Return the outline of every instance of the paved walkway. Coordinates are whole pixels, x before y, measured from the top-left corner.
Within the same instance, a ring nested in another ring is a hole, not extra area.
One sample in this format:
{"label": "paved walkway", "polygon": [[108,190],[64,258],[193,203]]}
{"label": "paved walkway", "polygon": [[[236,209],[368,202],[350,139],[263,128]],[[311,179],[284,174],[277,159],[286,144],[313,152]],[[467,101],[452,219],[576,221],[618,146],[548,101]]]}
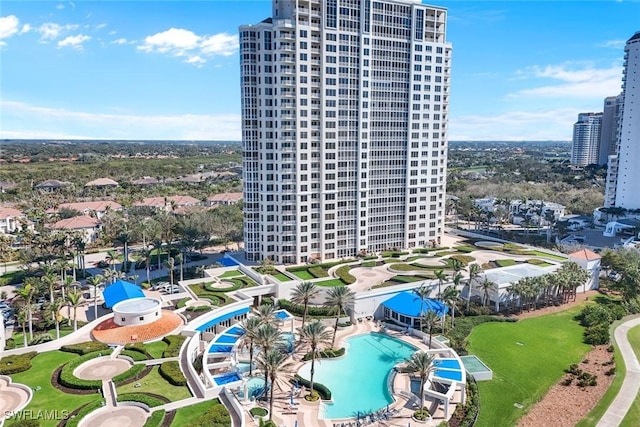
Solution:
{"label": "paved walkway", "polygon": [[598,423],[596,427],[613,427],[617,426],[621,423],[637,396],[640,388],[640,364],[636,355],[628,340],[627,334],[631,328],[640,325],[640,316],[622,324],[615,329],[614,334],[615,340],[618,344],[626,367],[626,374],[622,386],[614,400]]}

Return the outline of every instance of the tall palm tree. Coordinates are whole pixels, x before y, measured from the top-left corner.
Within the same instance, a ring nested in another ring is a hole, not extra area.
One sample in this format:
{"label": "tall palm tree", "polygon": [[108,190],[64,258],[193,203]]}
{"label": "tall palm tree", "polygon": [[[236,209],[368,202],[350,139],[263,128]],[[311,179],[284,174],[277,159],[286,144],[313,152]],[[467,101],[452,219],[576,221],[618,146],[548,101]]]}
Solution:
{"label": "tall palm tree", "polygon": [[170,279],[170,284],[173,285],[174,283],[174,276],[175,260],[173,257],[169,257],[166,263],[166,267],[168,268],[168,271]]}
{"label": "tall palm tree", "polygon": [[454,325],[455,316],[456,302],[458,301],[460,293],[456,286],[448,286],[444,291],[442,297],[443,302],[449,306],[452,310],[451,321],[451,326],[453,329]]}
{"label": "tall palm tree", "polygon": [[429,347],[431,348],[433,328],[434,328],[440,320],[438,313],[432,310],[427,310],[422,317],[421,322],[426,328],[429,336]]}
{"label": "tall palm tree", "polygon": [[331,346],[335,346],[335,341],[339,320],[343,312],[346,316],[347,307],[354,303],[355,294],[347,286],[341,285],[330,289],[327,293],[327,297],[324,305],[329,307],[329,312],[336,315],[333,336]]}
{"label": "tall palm tree", "polygon": [[331,333],[321,321],[316,319],[298,329],[300,340],[302,343],[307,345],[310,349],[309,354],[311,354],[310,381],[310,395],[313,396],[314,386],[315,361],[323,347],[328,346],[331,342],[332,338]]}
{"label": "tall palm tree", "polygon": [[400,370],[403,372],[417,375],[420,379],[420,409],[424,408],[424,386],[429,376],[435,371],[436,367],[434,364],[435,356],[423,351],[419,351],[412,354],[406,365]]}
{"label": "tall palm tree", "polygon": [[94,307],[94,319],[98,319],[97,299],[97,295],[98,289],[103,283],[104,279],[102,276],[98,275],[97,276],[93,276],[87,279],[87,284],[93,287]]}
{"label": "tall palm tree", "polygon": [[35,278],[27,278],[24,282],[23,286],[15,290],[17,296],[22,299],[26,308],[28,313],[29,335],[29,340],[33,339],[33,325],[32,316],[33,312],[32,301],[37,285]]}
{"label": "tall palm tree", "polygon": [[180,281],[183,281],[184,279],[184,256],[182,252],[180,253],[178,253],[175,258],[176,263],[178,263],[180,267]]}
{"label": "tall palm tree", "polygon": [[483,293],[483,306],[487,305],[490,299],[489,292],[496,289],[496,283],[491,281],[487,278],[485,276],[485,279],[475,287],[479,288]]}
{"label": "tall palm tree", "polygon": [[18,323],[22,326],[23,339],[23,343],[24,347],[28,347],[27,332],[27,324],[29,319],[30,311],[30,306],[26,304],[19,306],[17,315],[17,319]]}
{"label": "tall palm tree", "polygon": [[275,324],[276,322],[275,312],[276,310],[274,305],[268,304],[262,304],[257,307],[257,311],[256,315],[260,322],[260,324]]}
{"label": "tall palm tree", "polygon": [[151,284],[150,277],[150,265],[151,261],[152,251],[149,247],[144,247],[141,252],[141,257],[144,261],[145,264],[146,274],[147,283]]}
{"label": "tall palm tree", "polygon": [[73,308],[73,319],[74,331],[77,331],[77,309],[82,302],[82,294],[78,291],[74,290],[69,292],[67,296],[67,305]]}
{"label": "tall palm tree", "polygon": [[252,376],[253,364],[254,349],[257,338],[258,330],[261,324],[259,318],[254,316],[246,318],[241,325],[245,332],[242,337],[240,343],[241,346],[249,349],[249,376]]}
{"label": "tall palm tree", "polygon": [[442,269],[434,271],[435,276],[438,281],[438,298],[440,298],[441,294],[441,287],[446,280],[447,280],[447,276],[446,275]]}
{"label": "tall palm tree", "polygon": [[155,251],[157,260],[157,269],[160,270],[161,268],[161,250],[163,245],[163,241],[161,238],[157,238],[152,241],[152,245]]}
{"label": "tall palm tree", "polygon": [[60,339],[60,321],[64,318],[60,314],[61,309],[64,304],[64,300],[59,298],[55,298],[53,302],[51,302],[49,306],[49,310],[51,310],[52,319],[54,323],[56,331],[56,339]]}
{"label": "tall palm tree", "polygon": [[302,323],[302,328],[304,328],[307,314],[309,301],[314,298],[320,293],[320,289],[314,283],[307,281],[303,281],[297,285],[293,290],[291,298],[291,301],[295,303],[304,305],[304,309]]}
{"label": "tall palm tree", "polygon": [[471,291],[474,286],[473,282],[477,280],[479,276],[484,272],[479,264],[474,263],[469,266],[469,277],[467,285],[468,285],[468,294],[466,310],[468,313],[469,309],[471,296]]}
{"label": "tall palm tree", "polygon": [[[431,291],[427,286],[423,283],[420,287],[413,289],[413,293],[417,296],[413,299],[419,299],[420,303],[420,313],[419,311],[420,320],[421,322],[424,309],[424,304],[425,300],[429,295]],[[422,324],[420,324],[420,328],[422,329]]]}
{"label": "tall palm tree", "polygon": [[288,355],[277,349],[271,349],[265,352],[262,352],[258,358],[258,365],[266,374],[271,381],[269,403],[269,420],[272,421],[275,384],[279,374],[285,372],[286,368],[292,363],[288,360]]}
{"label": "tall palm tree", "polygon": [[[255,339],[255,344],[260,347],[262,353],[266,353],[270,350],[280,347],[284,347],[284,339],[282,333],[277,326],[270,323],[264,323],[259,326],[257,332]],[[264,381],[266,386],[268,377],[267,376],[268,372],[265,372]]]}
{"label": "tall palm tree", "polygon": [[133,234],[128,230],[127,223],[125,222],[121,225],[123,227],[116,237],[116,241],[122,243],[123,247],[123,263],[121,269],[125,273],[129,271],[129,245],[133,240]]}
{"label": "tall palm tree", "polygon": [[105,260],[110,264],[113,271],[115,271],[115,263],[118,259],[118,255],[116,251],[114,250],[109,250],[106,255]]}

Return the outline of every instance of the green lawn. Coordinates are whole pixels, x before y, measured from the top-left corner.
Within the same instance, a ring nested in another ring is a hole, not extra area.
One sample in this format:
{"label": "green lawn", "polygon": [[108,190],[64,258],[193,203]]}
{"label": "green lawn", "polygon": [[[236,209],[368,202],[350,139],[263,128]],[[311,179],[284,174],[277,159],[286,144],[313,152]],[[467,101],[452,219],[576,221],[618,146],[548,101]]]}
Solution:
{"label": "green lawn", "polygon": [[234,277],[235,277],[244,275],[245,274],[238,270],[230,270],[232,271],[228,271],[217,277],[221,278]]}
{"label": "green lawn", "polygon": [[329,280],[325,280],[314,283],[318,286],[325,287],[335,287],[342,286],[346,285],[346,283],[340,279],[331,279]]}
{"label": "green lawn", "polygon": [[[506,426],[515,425],[517,420],[535,403],[543,397],[551,386],[558,382],[570,364],[580,362],[590,347],[582,342],[583,328],[572,318],[582,309],[581,305],[571,309],[551,315],[527,319],[514,323],[484,323],[474,328],[469,338],[469,352],[476,355],[493,370],[493,381],[478,382],[480,397],[480,413],[476,426]],[[516,404],[523,405],[524,409],[517,409]]]}
{"label": "green lawn", "polygon": [[174,419],[171,425],[175,427],[182,427],[191,425],[210,408],[214,405],[219,405],[222,403],[217,399],[182,408],[176,410],[176,414]]}
{"label": "green lawn", "polygon": [[279,272],[275,274],[274,273],[273,277],[282,282],[285,282],[293,280],[288,276],[282,273]]}
{"label": "green lawn", "polygon": [[515,265],[517,263],[515,260],[511,259],[499,259],[501,260],[496,260],[494,261],[497,266],[499,267],[503,267]]}
{"label": "green lawn", "polygon": [[315,278],[314,276],[310,274],[307,270],[304,270],[300,271],[293,271],[292,273],[297,277],[303,280],[311,280]]}
{"label": "green lawn", "polygon": [[[88,394],[82,395],[68,394],[54,388],[51,384],[51,378],[52,374],[58,366],[71,360],[78,357],[75,354],[58,351],[53,351],[40,354],[31,360],[32,368],[19,374],[11,375],[13,381],[19,383],[25,384],[33,389],[40,388],[33,392],[33,399],[25,409],[30,410],[35,414],[39,411],[51,411],[55,408],[60,414],[63,410],[70,412],[82,405],[86,403],[102,399],[101,394]],[[60,420],[47,420],[43,418],[39,420],[42,427],[55,427]],[[17,422],[9,422],[5,425],[10,426],[15,424]]]}
{"label": "green lawn", "polygon": [[148,375],[147,375],[139,381],[140,387],[135,387],[136,382],[117,387],[117,394],[145,392],[159,394],[167,398],[172,401],[175,401],[187,398],[192,397],[187,387],[188,386],[175,386],[166,381],[159,373],[159,367],[155,366]]}
{"label": "green lawn", "polygon": [[[638,420],[640,420],[640,395],[637,395],[633,403],[622,422],[620,425],[622,427],[633,427],[638,425]],[[628,338],[630,343],[634,350],[636,357],[640,358],[640,326],[637,326],[629,330],[628,334]]]}
{"label": "green lawn", "polygon": [[167,349],[168,345],[167,343],[161,340],[157,341],[145,344],[145,348],[148,353],[151,354],[152,357],[156,359],[162,358],[162,353]]}
{"label": "green lawn", "polygon": [[560,261],[567,261],[568,259],[567,257],[557,256],[559,255],[551,254],[546,252],[535,250],[531,250],[533,251],[526,251],[526,255],[533,255],[547,258]]}
{"label": "green lawn", "polygon": [[[21,327],[12,333],[11,337],[14,341],[16,345],[16,348],[22,348],[24,343],[23,338],[22,329]],[[66,326],[66,320],[63,322],[65,326],[60,328],[60,337],[63,337],[73,332],[73,326],[70,328]],[[53,339],[56,339],[56,332],[54,327],[53,329],[46,331],[34,331],[34,338],[38,336],[46,333],[50,334]],[[27,326],[27,341],[29,341],[28,324]],[[80,322],[78,322],[78,329],[82,326]],[[90,308],[93,310],[93,307]]]}

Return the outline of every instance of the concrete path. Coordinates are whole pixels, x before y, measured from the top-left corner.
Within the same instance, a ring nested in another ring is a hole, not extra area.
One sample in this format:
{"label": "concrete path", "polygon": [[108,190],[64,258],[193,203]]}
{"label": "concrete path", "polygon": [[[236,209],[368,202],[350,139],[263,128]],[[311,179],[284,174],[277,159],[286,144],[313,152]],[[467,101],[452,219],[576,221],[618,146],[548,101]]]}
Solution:
{"label": "concrete path", "polygon": [[626,368],[626,374],[624,378],[622,386],[614,400],[598,423],[596,427],[614,427],[620,424],[630,408],[638,394],[640,387],[640,364],[636,355],[628,340],[627,334],[631,328],[640,325],[640,316],[622,324],[615,329],[614,334],[615,339],[620,349]]}
{"label": "concrete path", "polygon": [[168,412],[184,407],[189,406],[208,401],[211,399],[196,397],[191,397],[185,399],[179,400],[155,407],[154,410],[164,410]]}

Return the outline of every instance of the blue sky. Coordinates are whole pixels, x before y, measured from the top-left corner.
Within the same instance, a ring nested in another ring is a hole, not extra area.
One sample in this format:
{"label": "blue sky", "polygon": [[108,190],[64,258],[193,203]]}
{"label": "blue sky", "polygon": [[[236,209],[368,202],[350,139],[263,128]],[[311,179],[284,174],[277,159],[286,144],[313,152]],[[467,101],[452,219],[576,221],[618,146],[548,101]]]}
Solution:
{"label": "blue sky", "polygon": [[[271,14],[271,1],[33,1],[2,1],[0,10],[0,138],[51,138],[240,140],[239,65],[237,31],[239,25],[257,23]],[[640,2],[636,1],[453,1],[429,2],[449,9],[448,40],[453,44],[449,140],[569,140],[578,112],[601,111],[604,97],[620,93],[624,42],[640,29]]]}

